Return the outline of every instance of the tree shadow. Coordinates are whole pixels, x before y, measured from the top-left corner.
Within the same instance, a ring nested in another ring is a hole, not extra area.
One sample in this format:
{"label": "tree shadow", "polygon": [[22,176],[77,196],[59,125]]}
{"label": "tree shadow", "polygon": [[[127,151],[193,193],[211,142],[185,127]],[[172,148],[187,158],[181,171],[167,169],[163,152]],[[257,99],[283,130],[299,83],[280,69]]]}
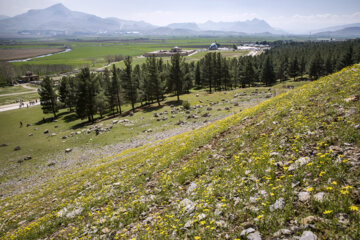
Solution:
{"label": "tree shadow", "polygon": [[157,106],[149,106],[143,107],[143,112],[149,112],[156,111],[164,107],[164,105],[159,105],[161,106],[155,105]]}
{"label": "tree shadow", "polygon": [[165,102],[165,105],[170,106],[172,105],[177,106],[182,105],[183,101],[183,100],[178,101],[176,100],[171,100],[173,101],[169,101]]}
{"label": "tree shadow", "polygon": [[76,120],[80,118],[74,113],[71,114],[67,115],[63,118],[64,121],[68,123]]}

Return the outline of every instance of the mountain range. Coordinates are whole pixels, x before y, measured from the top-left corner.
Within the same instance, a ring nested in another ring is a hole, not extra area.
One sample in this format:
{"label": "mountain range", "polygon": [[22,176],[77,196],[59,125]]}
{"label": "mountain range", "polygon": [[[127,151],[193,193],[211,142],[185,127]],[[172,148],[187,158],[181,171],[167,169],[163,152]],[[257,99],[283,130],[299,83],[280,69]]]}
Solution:
{"label": "mountain range", "polygon": [[257,33],[284,33],[273,28],[263,20],[255,19],[242,22],[241,21],[233,22],[215,22],[209,21],[202,24],[192,23],[174,23],[164,27],[159,27],[143,21],[132,21],[115,18],[102,18],[95,15],[74,11],[67,8],[62,4],[56,4],[45,9],[31,10],[23,14],[12,17],[0,16],[0,35],[25,36],[42,36],[92,34],[93,35],[106,34],[137,33],[149,35],[219,35],[232,34],[237,35]]}
{"label": "mountain range", "polygon": [[[196,23],[192,22],[180,23],[173,23],[163,27],[156,26],[143,21],[135,21],[125,20],[113,17],[109,18],[102,18],[95,15],[70,10],[62,4],[56,4],[44,9],[34,10],[30,10],[26,13],[11,17],[0,15],[0,37],[31,37],[54,36],[70,36],[87,35],[87,36],[132,34],[143,35],[196,36],[221,36],[232,35],[236,36],[247,35],[258,35],[287,34],[286,32],[272,27],[266,21],[255,18],[251,20],[228,22],[220,22],[208,21],[204,23]],[[350,25],[337,26],[316,31],[318,36],[328,36],[332,35],[336,36],[345,34],[349,36],[358,36],[360,24],[354,24]],[[338,31],[335,33],[331,32]]]}

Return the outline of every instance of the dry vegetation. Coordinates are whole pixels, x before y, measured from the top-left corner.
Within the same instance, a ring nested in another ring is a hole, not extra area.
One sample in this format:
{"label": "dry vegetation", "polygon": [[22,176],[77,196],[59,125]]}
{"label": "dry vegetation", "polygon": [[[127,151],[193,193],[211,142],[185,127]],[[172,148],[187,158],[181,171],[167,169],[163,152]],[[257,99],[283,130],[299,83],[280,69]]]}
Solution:
{"label": "dry vegetation", "polygon": [[13,60],[30,58],[43,55],[50,54],[62,51],[65,49],[61,48],[27,48],[25,49],[0,49],[0,61],[8,61]]}

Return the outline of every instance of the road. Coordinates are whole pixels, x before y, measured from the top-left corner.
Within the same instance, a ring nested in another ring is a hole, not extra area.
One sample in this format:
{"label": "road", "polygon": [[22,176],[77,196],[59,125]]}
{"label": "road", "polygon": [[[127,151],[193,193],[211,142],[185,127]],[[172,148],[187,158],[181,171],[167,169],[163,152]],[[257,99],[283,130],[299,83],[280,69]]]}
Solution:
{"label": "road", "polygon": [[[17,95],[21,95],[26,94],[33,93],[37,92],[37,89],[30,86],[26,84],[22,84],[21,86],[27,89],[31,89],[33,91],[30,91],[15,93],[1,94],[0,97],[10,96]],[[11,110],[18,109],[20,108],[20,104],[18,103],[13,103],[15,104],[1,105],[0,106],[0,112],[8,111]],[[27,104],[29,108],[40,104],[40,101],[32,105],[31,106],[29,101],[26,102],[23,102],[24,104],[22,108],[27,108]]]}

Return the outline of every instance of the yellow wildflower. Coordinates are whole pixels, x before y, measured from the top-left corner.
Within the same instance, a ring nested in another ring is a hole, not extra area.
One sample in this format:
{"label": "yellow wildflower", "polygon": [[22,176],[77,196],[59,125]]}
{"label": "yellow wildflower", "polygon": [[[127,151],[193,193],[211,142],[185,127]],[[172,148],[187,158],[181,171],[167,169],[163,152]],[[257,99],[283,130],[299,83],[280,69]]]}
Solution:
{"label": "yellow wildflower", "polygon": [[332,210],[327,210],[322,213],[325,215],[330,214],[334,211]]}
{"label": "yellow wildflower", "polygon": [[334,181],[330,184],[335,185],[337,185],[337,183],[338,182]]}
{"label": "yellow wildflower", "polygon": [[257,219],[261,219],[263,216],[264,215],[261,215],[257,216]]}
{"label": "yellow wildflower", "polygon": [[353,205],[349,207],[350,212],[351,211],[354,211],[355,212],[359,210],[359,208],[357,206]]}
{"label": "yellow wildflower", "polygon": [[310,192],[314,190],[312,187],[310,187],[305,190],[308,192]]}
{"label": "yellow wildflower", "polygon": [[195,240],[199,240],[201,238],[199,236],[195,236],[194,238]]}

